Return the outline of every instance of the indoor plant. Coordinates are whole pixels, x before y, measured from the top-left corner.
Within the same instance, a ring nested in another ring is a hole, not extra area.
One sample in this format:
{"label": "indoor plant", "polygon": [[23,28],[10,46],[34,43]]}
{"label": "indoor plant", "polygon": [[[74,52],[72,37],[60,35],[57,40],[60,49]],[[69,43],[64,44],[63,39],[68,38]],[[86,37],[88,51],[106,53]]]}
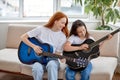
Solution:
{"label": "indoor plant", "polygon": [[[85,7],[85,11],[88,15],[91,11],[93,13],[93,17],[94,15],[97,19],[99,17],[101,21],[101,25],[100,26],[95,29],[97,29],[101,30],[102,29],[106,30],[107,29],[108,30],[113,29],[111,27],[107,25],[109,22],[116,23],[117,19],[120,19],[120,12],[117,8],[116,10],[116,7],[118,0],[84,0],[84,3]],[[76,4],[77,3],[79,2],[82,6],[82,2],[83,0],[75,0]]]}

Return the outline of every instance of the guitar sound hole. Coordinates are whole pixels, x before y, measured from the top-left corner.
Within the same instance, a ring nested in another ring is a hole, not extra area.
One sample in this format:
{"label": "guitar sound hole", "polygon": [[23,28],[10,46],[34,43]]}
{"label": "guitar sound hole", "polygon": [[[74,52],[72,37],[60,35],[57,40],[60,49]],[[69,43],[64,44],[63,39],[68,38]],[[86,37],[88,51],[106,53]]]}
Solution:
{"label": "guitar sound hole", "polygon": [[81,52],[85,53],[89,53],[93,50],[90,48],[86,49],[88,50],[84,50]]}
{"label": "guitar sound hole", "polygon": [[28,49],[28,56],[30,56],[30,53],[32,48],[30,46]]}

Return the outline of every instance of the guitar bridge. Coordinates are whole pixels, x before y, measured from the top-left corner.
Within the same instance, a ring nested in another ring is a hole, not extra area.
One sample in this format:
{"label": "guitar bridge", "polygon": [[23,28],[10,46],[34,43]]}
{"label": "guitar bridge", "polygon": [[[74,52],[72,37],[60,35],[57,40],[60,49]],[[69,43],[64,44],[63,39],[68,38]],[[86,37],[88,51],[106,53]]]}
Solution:
{"label": "guitar bridge", "polygon": [[78,58],[79,56],[79,55],[76,51],[75,54]]}

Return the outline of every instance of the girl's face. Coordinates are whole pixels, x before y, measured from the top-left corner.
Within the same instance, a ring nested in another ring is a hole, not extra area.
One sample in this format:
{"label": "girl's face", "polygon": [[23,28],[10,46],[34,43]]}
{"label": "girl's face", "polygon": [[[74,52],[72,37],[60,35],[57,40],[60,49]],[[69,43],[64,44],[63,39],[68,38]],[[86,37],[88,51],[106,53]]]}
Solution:
{"label": "girl's face", "polygon": [[86,30],[84,26],[81,26],[77,28],[77,32],[79,37],[85,37],[86,33]]}
{"label": "girl's face", "polygon": [[63,18],[62,18],[59,20],[55,21],[55,26],[57,30],[61,30],[65,27],[66,21],[67,21],[65,17]]}

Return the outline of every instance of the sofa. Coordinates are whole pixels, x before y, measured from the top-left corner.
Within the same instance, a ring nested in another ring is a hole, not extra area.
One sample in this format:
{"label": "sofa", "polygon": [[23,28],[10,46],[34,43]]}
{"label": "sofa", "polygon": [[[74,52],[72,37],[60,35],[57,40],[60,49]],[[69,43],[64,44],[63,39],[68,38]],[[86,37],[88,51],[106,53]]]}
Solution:
{"label": "sofa", "polygon": [[[19,24],[10,24],[8,27],[7,35],[6,46],[5,48],[0,50],[0,71],[9,72],[17,74],[27,75],[28,76],[32,76],[31,65],[29,65],[21,63],[18,57],[18,48],[21,41],[20,38],[21,35],[26,32],[38,26],[39,25],[35,25]],[[92,64],[93,64],[93,68],[90,76],[90,80],[112,80],[116,67],[118,63],[117,61],[119,44],[119,37],[118,39],[119,34],[117,32],[112,38],[104,43],[100,50],[100,56],[96,58],[91,60]],[[112,31],[103,31],[93,30],[89,30],[90,35],[94,37],[96,39],[94,40],[99,40],[101,38],[111,32]],[[65,80],[65,68],[67,65],[63,63],[60,63],[60,67],[58,75],[58,79]],[[78,72],[76,75],[76,80],[80,80],[80,75]],[[47,72],[45,72],[44,77],[44,79],[47,79]]]}

